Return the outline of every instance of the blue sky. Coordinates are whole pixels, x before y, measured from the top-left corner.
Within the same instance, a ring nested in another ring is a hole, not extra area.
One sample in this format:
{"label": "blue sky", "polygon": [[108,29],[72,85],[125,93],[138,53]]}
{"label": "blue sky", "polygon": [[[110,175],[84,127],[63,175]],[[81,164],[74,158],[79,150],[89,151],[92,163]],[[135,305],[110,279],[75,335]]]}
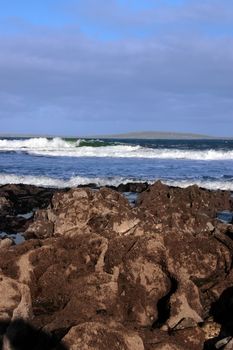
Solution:
{"label": "blue sky", "polygon": [[233,2],[228,0],[89,0],[0,1],[1,10],[0,15],[0,133],[29,133],[75,135],[81,135],[149,130],[192,132],[226,136],[233,136],[233,129],[231,125],[233,121]]}

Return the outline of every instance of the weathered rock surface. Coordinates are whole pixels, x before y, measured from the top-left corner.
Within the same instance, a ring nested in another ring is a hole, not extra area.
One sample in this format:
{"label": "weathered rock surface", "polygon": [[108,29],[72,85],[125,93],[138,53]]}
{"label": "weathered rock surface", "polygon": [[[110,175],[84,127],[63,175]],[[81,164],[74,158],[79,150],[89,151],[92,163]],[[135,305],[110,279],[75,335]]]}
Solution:
{"label": "weathered rock surface", "polygon": [[90,322],[88,323],[80,324],[79,326],[73,327],[71,329],[65,337],[64,342],[70,350],[102,350],[109,349],[116,350],[120,349],[125,350],[144,350],[144,346],[142,340],[137,333],[132,331],[128,331],[118,324],[118,326],[114,325],[94,322]]}
{"label": "weathered rock surface", "polygon": [[[26,231],[29,240],[18,246],[12,246],[7,242],[0,245],[0,320],[7,324],[20,318],[27,321],[34,327],[50,334],[58,340],[63,340],[64,346],[72,350],[80,349],[93,350],[117,349],[122,350],[184,350],[215,349],[215,344],[221,344],[228,347],[231,339],[224,345],[224,339],[233,335],[232,306],[233,294],[232,290],[233,280],[232,264],[233,244],[231,237],[232,225],[222,224],[215,219],[217,211],[232,210],[232,201],[229,193],[220,191],[213,192],[201,189],[195,186],[185,189],[171,188],[158,182],[141,194],[136,207],[132,208],[126,199],[119,193],[110,189],[91,190],[87,188],[57,191],[44,209],[39,209],[30,223]],[[14,206],[3,200],[2,210],[14,210]],[[6,336],[6,326],[2,332]]]}
{"label": "weathered rock surface", "polygon": [[132,211],[131,207],[126,199],[118,193],[109,189],[103,188],[98,191],[94,191],[87,188],[81,189],[73,189],[65,193],[56,193],[52,199],[51,205],[48,210],[41,210],[37,212],[34,222],[29,227],[26,233],[37,237],[64,236],[75,236],[84,232],[88,233],[92,232],[107,236],[118,235],[124,234],[136,226],[139,220]]}
{"label": "weathered rock surface", "polygon": [[233,211],[233,200],[229,191],[212,191],[200,188],[196,185],[190,186],[184,189],[176,187],[170,187],[158,181],[139,196],[138,203],[139,207],[151,213],[158,227],[163,231],[165,227],[176,230],[179,229],[196,234],[202,231],[207,231],[211,230],[211,223],[216,217],[217,210],[218,211],[228,210]]}

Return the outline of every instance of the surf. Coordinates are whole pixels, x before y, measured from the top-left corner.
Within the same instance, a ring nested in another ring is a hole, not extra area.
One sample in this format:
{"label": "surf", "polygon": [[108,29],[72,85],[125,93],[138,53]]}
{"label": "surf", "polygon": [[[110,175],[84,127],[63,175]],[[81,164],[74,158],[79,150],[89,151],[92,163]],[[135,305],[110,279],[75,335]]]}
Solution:
{"label": "surf", "polygon": [[52,139],[44,138],[16,139],[0,139],[0,152],[20,152],[32,155],[51,157],[85,157],[130,158],[165,159],[177,159],[205,161],[220,160],[233,160],[233,150],[225,150],[207,149],[203,150],[193,149],[165,148],[160,148],[155,145],[152,147],[148,147],[137,144],[122,143],[114,141],[109,141],[94,139],[64,139],[56,137]]}

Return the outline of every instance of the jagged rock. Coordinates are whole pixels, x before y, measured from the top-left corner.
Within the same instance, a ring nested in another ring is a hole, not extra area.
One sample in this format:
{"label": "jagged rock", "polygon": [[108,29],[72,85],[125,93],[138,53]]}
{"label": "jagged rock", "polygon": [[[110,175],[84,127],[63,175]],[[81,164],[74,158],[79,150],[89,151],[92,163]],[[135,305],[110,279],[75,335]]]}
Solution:
{"label": "jagged rock", "polygon": [[146,182],[144,183],[133,183],[121,184],[117,187],[116,188],[117,191],[122,192],[127,192],[140,193],[146,190],[149,186],[150,185]]}
{"label": "jagged rock", "polygon": [[[161,183],[162,182],[158,181],[152,185],[144,192],[140,196],[138,202],[140,206],[145,207],[147,206],[149,211],[156,213],[156,211],[163,212],[168,209],[173,209],[174,212],[182,211],[183,212],[188,211],[192,213],[201,211],[202,212],[210,217],[215,217],[217,211],[224,210],[231,210],[233,207],[233,203],[230,191],[220,191],[222,190],[214,191],[200,188],[196,185],[193,185],[186,188],[171,187]],[[157,204],[155,208],[154,204]]]}
{"label": "jagged rock", "polygon": [[[122,316],[127,320],[132,321],[141,326],[152,326],[157,320],[159,316],[157,308],[157,304],[162,297],[169,293],[171,286],[171,281],[164,262],[163,263],[164,251],[164,246],[154,237],[149,237],[146,239],[143,237],[128,237],[126,238],[118,238],[111,241],[105,259],[107,271],[111,271],[115,265],[119,267],[120,273],[119,280],[120,298],[118,307]],[[114,254],[115,247],[117,247],[117,251],[119,255]]]}
{"label": "jagged rock", "polygon": [[171,297],[171,316],[168,322],[171,329],[183,318],[191,317],[197,322],[201,322],[204,315],[203,308],[205,305],[202,297],[201,292],[212,287],[218,281],[225,279],[231,268],[231,252],[228,248],[213,237],[200,236],[196,237],[188,233],[176,232],[164,234],[164,245],[166,248],[166,260],[168,268],[170,272],[178,282],[178,287],[176,292]]}
{"label": "jagged rock", "polygon": [[0,277],[0,293],[1,297],[0,302],[0,321],[8,321],[13,320],[18,318],[22,318],[27,319],[31,317],[31,301],[30,290],[28,286],[22,283],[18,282],[11,278],[9,278],[1,274]]}
{"label": "jagged rock", "polygon": [[107,236],[114,234],[121,235],[126,233],[136,226],[139,220],[133,213],[127,200],[117,192],[104,188],[96,192],[87,188],[75,189],[71,190],[66,193],[56,193],[53,198],[51,208],[46,211],[39,211],[36,215],[34,222],[27,229],[26,234],[33,235],[37,237],[47,237],[52,235],[59,236],[63,235],[70,236],[81,234],[85,231],[88,233],[94,232]]}
{"label": "jagged rock", "polygon": [[106,349],[117,350],[119,349],[124,350],[144,350],[144,346],[142,340],[136,332],[129,331],[120,326],[108,324],[89,322],[80,325],[72,328],[69,332],[64,338],[64,344],[71,350],[108,350]]}
{"label": "jagged rock", "polygon": [[175,341],[173,343],[178,344],[185,349],[194,350],[199,350],[203,349],[205,339],[204,334],[204,332],[197,326],[195,327],[191,327],[193,328],[188,327],[185,329],[174,332],[173,336]]}
{"label": "jagged rock", "polygon": [[26,228],[28,223],[26,219],[25,218],[11,215],[6,215],[8,216],[0,217],[0,230],[4,232],[6,232],[10,234],[12,233],[23,232]]}
{"label": "jagged rock", "polygon": [[13,208],[13,205],[11,201],[5,197],[4,196],[0,196],[0,214],[2,217],[6,215],[7,215],[12,212]]}
{"label": "jagged rock", "polygon": [[19,214],[24,214],[30,212],[36,208],[46,208],[49,204],[51,200],[53,194],[55,190],[53,189],[47,189],[29,185],[10,185],[0,186],[0,230],[3,231],[12,233],[17,232],[22,232],[26,230],[28,223],[28,219],[22,216],[19,216]]}
{"label": "jagged rock", "polygon": [[29,212],[35,208],[45,208],[49,205],[51,198],[53,194],[56,190],[47,188],[38,187],[30,185],[21,185],[23,184],[17,185],[11,184],[9,185],[0,186],[0,197],[4,197],[9,200],[10,200],[13,205],[15,212],[20,213],[25,213]]}
{"label": "jagged rock", "polygon": [[216,210],[232,205],[228,193],[219,192],[215,193],[194,187],[184,190],[173,188],[158,183],[142,194],[136,208],[132,208],[126,199],[116,191],[103,188],[97,191],[86,188],[58,191],[54,194],[48,208],[38,210],[27,230],[27,236],[33,238],[18,246],[6,246],[0,249],[0,264],[1,272],[0,291],[2,298],[0,309],[3,321],[11,322],[16,316],[26,318],[35,327],[55,335],[59,340],[63,338],[69,349],[98,349],[153,350],[157,349],[190,350],[202,350],[207,336],[203,326],[216,305],[214,323],[222,322],[221,327],[228,333],[232,331],[231,311],[232,292],[231,288],[233,280],[232,265],[233,243],[229,234],[232,225],[224,225],[214,220]]}
{"label": "jagged rock", "polygon": [[158,224],[162,223],[163,230],[166,226],[170,228],[179,229],[194,233],[198,233],[201,231],[209,231],[211,221],[210,220],[215,218],[218,211],[227,210],[232,210],[233,206],[233,202],[229,192],[225,191],[212,191],[200,188],[195,185],[183,189],[175,187],[170,187],[158,181],[140,195],[137,202],[139,207],[143,210],[147,210],[153,215],[154,219]]}

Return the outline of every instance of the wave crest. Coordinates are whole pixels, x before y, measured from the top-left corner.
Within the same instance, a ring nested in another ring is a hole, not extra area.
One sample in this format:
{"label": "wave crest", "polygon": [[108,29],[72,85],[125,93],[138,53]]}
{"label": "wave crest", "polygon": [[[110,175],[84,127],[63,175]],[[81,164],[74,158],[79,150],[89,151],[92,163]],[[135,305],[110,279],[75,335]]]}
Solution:
{"label": "wave crest", "polygon": [[[8,174],[0,173],[0,185],[13,184],[18,184],[33,185],[37,186],[46,187],[63,188],[76,187],[80,185],[96,184],[98,186],[117,186],[123,183],[123,184],[135,182],[145,182],[145,180],[132,178],[116,177],[87,177],[75,176],[68,179],[59,179],[51,177],[44,176],[22,175]],[[168,185],[173,186],[184,188],[195,184],[202,188],[206,188],[212,190],[218,190],[216,189],[233,191],[233,182],[230,180],[223,180],[223,181],[215,179],[214,180],[194,179],[167,180],[161,179],[162,182]],[[150,184],[154,183],[158,179],[153,179],[155,180],[146,181]]]}
{"label": "wave crest", "polygon": [[11,152],[25,152],[32,155],[60,157],[101,157],[124,158],[137,158],[160,159],[174,159],[197,160],[211,161],[212,160],[233,160],[233,150],[227,150],[229,151],[211,149],[205,150],[186,150],[163,148],[149,148],[136,145],[121,144],[113,142],[107,142],[100,140],[84,140],[80,139],[76,140],[67,140],[59,138],[48,139],[46,138],[30,138],[32,139],[16,140],[18,139],[10,140],[8,139],[0,140],[0,151]]}

